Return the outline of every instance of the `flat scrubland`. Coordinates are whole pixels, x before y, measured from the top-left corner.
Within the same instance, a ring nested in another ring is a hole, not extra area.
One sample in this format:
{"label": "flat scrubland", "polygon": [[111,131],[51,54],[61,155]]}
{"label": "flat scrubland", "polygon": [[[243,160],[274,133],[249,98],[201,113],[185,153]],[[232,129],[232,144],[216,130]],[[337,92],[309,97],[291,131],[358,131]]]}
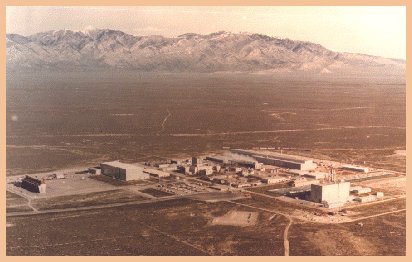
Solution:
{"label": "flat scrubland", "polygon": [[[283,255],[283,230],[285,222],[281,217],[276,221],[269,221],[269,214],[262,213],[255,226],[244,226],[240,227],[215,225],[212,222],[214,217],[219,217],[231,210],[236,211],[242,211],[246,209],[227,202],[209,204],[197,201],[181,199],[164,202],[99,210],[38,215],[34,216],[8,218],[8,223],[14,225],[7,228],[7,255],[127,255]],[[27,231],[31,232],[30,236],[24,235]]]}
{"label": "flat scrubland", "polygon": [[7,175],[53,171],[57,169],[81,165],[94,165],[105,160],[120,159],[133,162],[154,159],[161,157],[186,156],[219,150],[224,146],[235,148],[247,148],[256,146],[292,148],[301,153],[347,162],[387,168],[405,172],[405,157],[394,150],[405,150],[405,81],[396,79],[359,79],[307,78],[291,79],[254,75],[203,74],[197,75],[169,74],[158,75],[131,73],[127,74],[107,73],[98,75],[73,73],[61,74],[33,74],[7,75]]}
{"label": "flat scrubland", "polygon": [[[348,216],[337,223],[314,222],[301,216],[296,216],[296,211],[302,212],[308,215],[318,216],[313,210],[303,207],[292,207],[281,201],[250,198],[241,200],[214,202],[208,202],[186,199],[176,199],[158,202],[138,204],[100,209],[8,217],[7,222],[7,255],[14,255],[275,255],[279,256],[284,255],[285,230],[288,229],[286,237],[289,242],[290,255],[404,255],[406,251],[406,237],[405,233],[406,221],[405,212],[400,210],[405,207],[405,199],[393,202],[387,205],[377,204],[348,210]],[[389,213],[383,215],[384,210]]]}
{"label": "flat scrubland", "polygon": [[129,202],[148,199],[125,190],[111,190],[109,191],[97,192],[85,194],[74,195],[66,196],[62,196],[45,199],[40,199],[32,201],[32,204],[39,210],[70,208],[87,207],[87,206],[108,204],[115,203],[120,203]]}

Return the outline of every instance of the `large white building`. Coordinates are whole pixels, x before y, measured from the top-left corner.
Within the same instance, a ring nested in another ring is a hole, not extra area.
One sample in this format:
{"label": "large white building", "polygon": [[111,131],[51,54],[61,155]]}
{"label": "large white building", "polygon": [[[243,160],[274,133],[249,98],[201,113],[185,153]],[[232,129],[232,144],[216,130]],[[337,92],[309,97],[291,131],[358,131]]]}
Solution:
{"label": "large white building", "polygon": [[127,181],[134,180],[138,180],[147,179],[150,177],[149,174],[142,172],[144,171],[144,167],[140,165],[136,164],[132,164],[122,163],[118,161],[112,161],[110,162],[106,162],[101,164],[101,173],[105,175],[110,176],[116,179]]}
{"label": "large white building", "polygon": [[349,200],[350,184],[349,182],[340,182],[342,183],[319,184],[311,184],[311,200],[315,202],[327,204],[329,207],[336,206],[340,206]]}
{"label": "large white building", "polygon": [[314,160],[304,157],[291,155],[281,154],[275,152],[267,151],[257,151],[251,150],[233,149],[232,152],[235,153],[252,157],[260,163],[267,165],[272,165],[276,166],[290,169],[305,170],[312,170],[316,168],[317,164],[312,161]]}

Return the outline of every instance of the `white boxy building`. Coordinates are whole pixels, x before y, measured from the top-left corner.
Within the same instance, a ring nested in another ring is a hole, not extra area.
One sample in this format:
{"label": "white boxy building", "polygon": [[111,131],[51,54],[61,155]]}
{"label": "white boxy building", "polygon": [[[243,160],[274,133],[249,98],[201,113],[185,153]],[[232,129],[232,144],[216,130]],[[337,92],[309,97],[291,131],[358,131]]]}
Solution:
{"label": "white boxy building", "polygon": [[328,204],[326,205],[330,207],[341,206],[349,200],[350,184],[349,182],[340,182],[342,183],[319,184],[311,184],[311,200],[314,202]]}
{"label": "white boxy building", "polygon": [[101,164],[101,173],[104,175],[110,176],[116,179],[127,181],[134,180],[138,180],[147,179],[150,177],[149,174],[142,172],[144,171],[144,167],[137,164],[132,164],[122,163],[118,161],[113,161],[109,162],[106,162]]}
{"label": "white boxy building", "polygon": [[261,152],[252,150],[234,149],[233,148],[232,152],[237,154],[244,155],[254,158],[257,161],[266,165],[271,165],[275,166],[289,169],[304,170],[312,170],[316,168],[317,164],[312,161],[314,160],[304,157],[291,155],[281,154],[273,152],[265,151],[267,152]]}

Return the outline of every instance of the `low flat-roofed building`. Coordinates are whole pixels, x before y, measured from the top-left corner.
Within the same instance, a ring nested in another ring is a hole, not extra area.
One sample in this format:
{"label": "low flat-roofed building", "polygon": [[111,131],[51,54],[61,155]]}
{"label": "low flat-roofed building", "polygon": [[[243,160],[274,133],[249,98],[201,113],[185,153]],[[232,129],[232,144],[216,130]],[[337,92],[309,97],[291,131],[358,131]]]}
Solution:
{"label": "low flat-roofed building", "polygon": [[363,187],[357,186],[359,187],[350,188],[350,191],[356,194],[364,194],[369,193],[371,192],[371,188],[367,187]]}
{"label": "low flat-roofed building", "polygon": [[153,176],[161,178],[165,177],[169,177],[170,175],[170,173],[155,169],[151,168],[145,168],[143,171],[143,172]]}
{"label": "low flat-roofed building", "polygon": [[63,173],[56,173],[55,176],[56,179],[65,179],[66,177],[67,176]]}
{"label": "low flat-roofed building", "polygon": [[189,167],[189,171],[188,174],[190,174],[194,175],[198,173],[199,168],[196,166],[193,165]]}
{"label": "low flat-roofed building", "polygon": [[29,176],[25,176],[21,182],[21,187],[31,192],[38,193],[46,193],[46,183],[40,179]]}
{"label": "low flat-roofed building", "polygon": [[343,165],[342,164],[341,169],[353,171],[358,172],[368,173],[369,172],[369,168],[365,167],[356,166],[350,165]]}
{"label": "low flat-roofed building", "polygon": [[100,175],[101,173],[101,168],[99,167],[90,167],[92,168],[88,168],[88,172],[91,174]]}
{"label": "low flat-roofed building", "polygon": [[290,182],[290,185],[293,187],[299,187],[306,186],[314,184],[319,184],[319,180],[311,179],[307,179],[302,177],[297,179],[296,179]]}
{"label": "low flat-roofed building", "polygon": [[147,179],[150,177],[149,174],[143,172],[144,168],[143,166],[136,164],[132,164],[122,163],[118,161],[110,161],[112,162],[107,162],[103,163],[100,165],[102,174],[113,177],[113,178],[126,181]]}
{"label": "low flat-roofed building", "polygon": [[384,193],[382,192],[376,192],[376,197],[379,198],[383,198],[384,197]]}
{"label": "low flat-roofed building", "polygon": [[173,171],[171,172],[176,171],[177,171],[178,167],[178,165],[176,164],[170,164],[166,167],[162,167],[159,169],[163,169],[161,170],[167,172],[169,171]]}
{"label": "low flat-roofed building", "polygon": [[304,177],[315,179],[323,179],[327,178],[329,174],[328,173],[320,172],[315,172],[311,173],[308,173],[304,174]]}
{"label": "low flat-roofed building", "polygon": [[208,168],[210,167],[206,168],[203,168],[198,171],[198,174],[202,176],[207,176],[212,175],[214,171],[213,168],[213,167]]}
{"label": "low flat-roofed building", "polygon": [[156,164],[155,166],[162,169],[165,168],[167,168],[171,165],[168,163],[158,163],[160,164]]}
{"label": "low flat-roofed building", "polygon": [[240,182],[238,183],[232,183],[231,186],[237,188],[242,188],[249,187],[253,186],[252,183],[244,182]]}
{"label": "low flat-roofed building", "polygon": [[361,202],[359,203],[364,203],[371,202],[377,200],[377,197],[373,195],[366,195],[368,196],[358,197],[354,198],[354,201]]}
{"label": "low flat-roofed building", "polygon": [[261,180],[263,183],[270,184],[281,183],[289,181],[289,178],[280,176],[275,176],[271,177],[268,177],[264,178]]}
{"label": "low flat-roofed building", "polygon": [[260,170],[268,173],[277,173],[279,168],[279,167],[271,165],[264,165],[262,164],[260,168]]}
{"label": "low flat-roofed building", "polygon": [[350,182],[340,182],[342,183],[319,184],[311,184],[311,200],[314,202],[321,203],[326,202],[330,205],[334,205],[337,203],[344,203],[349,200]]}
{"label": "low flat-roofed building", "polygon": [[302,176],[308,173],[308,171],[304,170],[293,169],[289,169],[288,171],[287,169],[287,173],[295,175]]}

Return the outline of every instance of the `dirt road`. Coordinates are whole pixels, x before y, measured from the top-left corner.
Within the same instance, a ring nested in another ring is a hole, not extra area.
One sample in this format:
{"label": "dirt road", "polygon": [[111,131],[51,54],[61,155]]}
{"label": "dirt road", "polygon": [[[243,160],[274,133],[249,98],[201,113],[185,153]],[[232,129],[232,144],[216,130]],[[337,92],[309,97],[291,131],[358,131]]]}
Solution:
{"label": "dirt road", "polygon": [[[247,207],[251,208],[256,209],[267,212],[272,213],[276,215],[280,215],[285,217],[289,221],[284,230],[284,237],[283,235],[284,243],[284,254],[285,256],[289,256],[289,244],[288,235],[289,229],[293,222],[293,219],[288,215],[287,214],[264,208],[257,207],[245,204],[234,202],[229,200],[228,202],[238,205]],[[268,219],[271,220],[272,220],[274,216],[273,216]]]}

